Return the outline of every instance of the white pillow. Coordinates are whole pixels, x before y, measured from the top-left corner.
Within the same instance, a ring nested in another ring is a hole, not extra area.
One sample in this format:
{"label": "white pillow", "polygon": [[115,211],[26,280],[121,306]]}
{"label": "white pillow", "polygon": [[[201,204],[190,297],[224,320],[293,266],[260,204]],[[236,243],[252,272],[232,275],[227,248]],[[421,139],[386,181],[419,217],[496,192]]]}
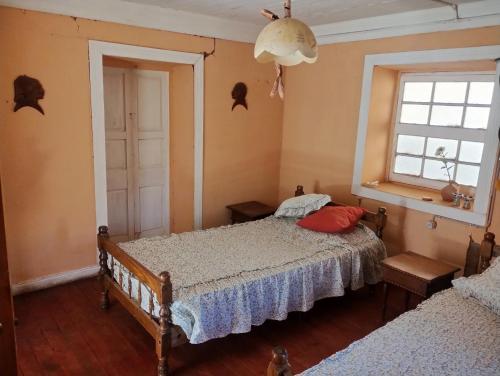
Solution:
{"label": "white pillow", "polygon": [[467,278],[462,277],[452,281],[454,287],[465,297],[472,297],[478,300],[483,305],[487,307],[500,316],[500,257],[497,257],[487,269],[481,274],[471,276]]}
{"label": "white pillow", "polygon": [[308,194],[300,196],[287,199],[288,200],[283,201],[277,210],[274,215],[277,217],[292,217],[301,218],[305,216],[312,211],[319,209],[331,201],[331,196],[324,194]]}

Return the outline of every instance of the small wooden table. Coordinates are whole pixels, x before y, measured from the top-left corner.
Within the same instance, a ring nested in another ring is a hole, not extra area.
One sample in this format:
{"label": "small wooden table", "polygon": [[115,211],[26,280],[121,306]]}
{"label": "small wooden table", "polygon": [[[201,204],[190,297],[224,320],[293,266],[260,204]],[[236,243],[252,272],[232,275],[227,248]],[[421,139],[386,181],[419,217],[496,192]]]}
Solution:
{"label": "small wooden table", "polygon": [[250,201],[226,206],[231,212],[231,219],[233,224],[237,223],[241,223],[261,219],[273,214],[276,210],[275,208],[271,207],[259,202],[255,201]]}
{"label": "small wooden table", "polygon": [[411,292],[425,299],[429,297],[434,293],[450,287],[455,273],[461,269],[439,261],[411,252],[405,252],[392,257],[389,257],[382,261],[384,288],[384,299],[382,315],[382,319],[385,320],[387,304],[388,286],[393,285],[401,287],[406,291],[405,302],[405,309],[407,311]]}

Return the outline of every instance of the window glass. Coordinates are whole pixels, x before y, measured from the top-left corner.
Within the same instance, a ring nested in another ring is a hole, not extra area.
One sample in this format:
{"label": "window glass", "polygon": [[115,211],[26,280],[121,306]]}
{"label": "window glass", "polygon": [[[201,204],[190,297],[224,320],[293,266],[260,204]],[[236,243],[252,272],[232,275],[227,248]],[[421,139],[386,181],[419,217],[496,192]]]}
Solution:
{"label": "window glass", "polygon": [[430,124],[438,126],[460,126],[462,121],[463,107],[459,106],[449,106],[433,105],[432,110]]}
{"label": "window glass", "polygon": [[478,142],[462,141],[460,148],[459,161],[475,163],[480,163],[482,158],[482,154],[484,145],[482,142]]}
{"label": "window glass", "polygon": [[475,165],[458,164],[457,169],[455,181],[459,184],[473,186],[477,186],[477,183],[479,175],[479,170],[480,170],[479,166]]}
{"label": "window glass", "polygon": [[432,89],[433,83],[431,82],[406,82],[404,88],[403,101],[418,102],[430,102],[432,93]]}
{"label": "window glass", "polygon": [[395,161],[394,172],[402,174],[407,174],[416,176],[420,175],[422,160],[421,158],[412,157],[400,155],[397,155]]}
{"label": "window glass", "polygon": [[490,109],[489,107],[467,107],[464,122],[464,128],[473,128],[486,129],[488,124]]}
{"label": "window glass", "polygon": [[425,142],[425,137],[414,136],[402,135],[398,135],[397,152],[399,153],[408,154],[421,155],[423,154]]}
{"label": "window glass", "polygon": [[400,121],[401,123],[414,124],[427,124],[429,111],[429,105],[403,104],[401,108],[401,112]]}
{"label": "window glass", "polygon": [[494,82],[471,82],[470,85],[468,99],[467,103],[474,104],[479,104],[490,105],[492,101],[493,92],[494,86]]}
{"label": "window glass", "polygon": [[436,156],[436,152],[439,147],[444,147],[444,151],[446,154],[446,158],[452,159],[456,158],[458,145],[458,140],[447,139],[437,138],[432,138],[430,137],[427,139],[426,156],[434,157]]}
{"label": "window glass", "polygon": [[477,186],[482,157],[486,152],[484,140],[489,123],[492,99],[495,89],[495,75],[487,73],[460,73],[401,74],[401,82],[403,92],[398,101],[399,118],[396,122],[393,150],[392,170],[389,175],[392,180],[414,185],[438,189],[450,178],[443,167],[443,160],[436,154],[438,150],[442,151],[449,166],[451,178],[459,184]]}
{"label": "window glass", "polygon": [[436,82],[435,87],[434,97],[433,101],[440,103],[464,103],[466,94],[467,86],[467,82]]}
{"label": "window glass", "polygon": [[[444,163],[440,160],[426,159],[424,163],[423,176],[425,178],[439,180],[449,181],[448,175],[445,168]],[[451,167],[449,171],[451,177],[453,180],[454,172],[455,167],[453,162],[448,163],[448,167]]]}

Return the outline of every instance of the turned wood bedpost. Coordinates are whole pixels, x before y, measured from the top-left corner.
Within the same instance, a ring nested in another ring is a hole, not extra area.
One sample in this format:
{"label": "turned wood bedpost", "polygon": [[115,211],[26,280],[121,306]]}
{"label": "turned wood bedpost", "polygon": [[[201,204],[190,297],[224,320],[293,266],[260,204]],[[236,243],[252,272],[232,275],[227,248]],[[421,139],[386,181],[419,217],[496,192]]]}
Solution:
{"label": "turned wood bedpost", "polygon": [[493,255],[493,250],[495,246],[495,234],[491,232],[486,232],[480,246],[479,253],[478,273],[481,273],[489,267],[491,259]]}
{"label": "turned wood bedpost", "polygon": [[303,188],[303,186],[301,185],[297,185],[295,193],[294,192],[295,197],[301,196],[305,194]]}
{"label": "turned wood bedpost", "polygon": [[109,239],[108,226],[99,226],[98,231],[98,236],[97,236],[99,252],[99,265],[100,267],[98,275],[99,281],[101,282],[102,288],[100,303],[101,308],[105,310],[105,309],[109,308],[109,289],[106,282],[105,275],[110,275],[110,271],[107,264],[108,256],[107,252],[102,244],[102,240],[106,240]]}
{"label": "turned wood bedpost", "polygon": [[156,342],[156,350],[159,361],[158,366],[158,376],[166,376],[170,374],[168,363],[168,358],[171,345],[171,330],[172,324],[170,306],[172,302],[172,286],[169,273],[163,271],[160,275],[161,291],[159,298],[160,307],[159,318],[159,327]]}
{"label": "turned wood bedpost", "polygon": [[291,366],[288,361],[288,355],[287,350],[279,346],[272,349],[272,359],[268,366],[267,371],[267,376],[293,376]]}
{"label": "turned wood bedpost", "polygon": [[379,207],[376,216],[376,235],[381,239],[383,235],[383,231],[386,223],[387,217],[386,211],[387,213],[387,211],[385,207]]}

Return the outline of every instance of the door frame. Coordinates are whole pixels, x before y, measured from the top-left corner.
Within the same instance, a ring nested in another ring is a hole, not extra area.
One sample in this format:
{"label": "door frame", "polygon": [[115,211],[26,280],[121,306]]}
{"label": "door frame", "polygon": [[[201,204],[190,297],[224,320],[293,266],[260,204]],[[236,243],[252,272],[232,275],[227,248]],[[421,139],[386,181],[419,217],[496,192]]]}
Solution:
{"label": "door frame", "polygon": [[106,177],[104,91],[103,82],[103,56],[108,56],[193,65],[194,69],[194,198],[194,230],[202,229],[203,178],[204,89],[204,54],[182,52],[99,41],[89,40],[90,85],[91,95],[94,172],[96,219],[96,226],[108,225]]}

